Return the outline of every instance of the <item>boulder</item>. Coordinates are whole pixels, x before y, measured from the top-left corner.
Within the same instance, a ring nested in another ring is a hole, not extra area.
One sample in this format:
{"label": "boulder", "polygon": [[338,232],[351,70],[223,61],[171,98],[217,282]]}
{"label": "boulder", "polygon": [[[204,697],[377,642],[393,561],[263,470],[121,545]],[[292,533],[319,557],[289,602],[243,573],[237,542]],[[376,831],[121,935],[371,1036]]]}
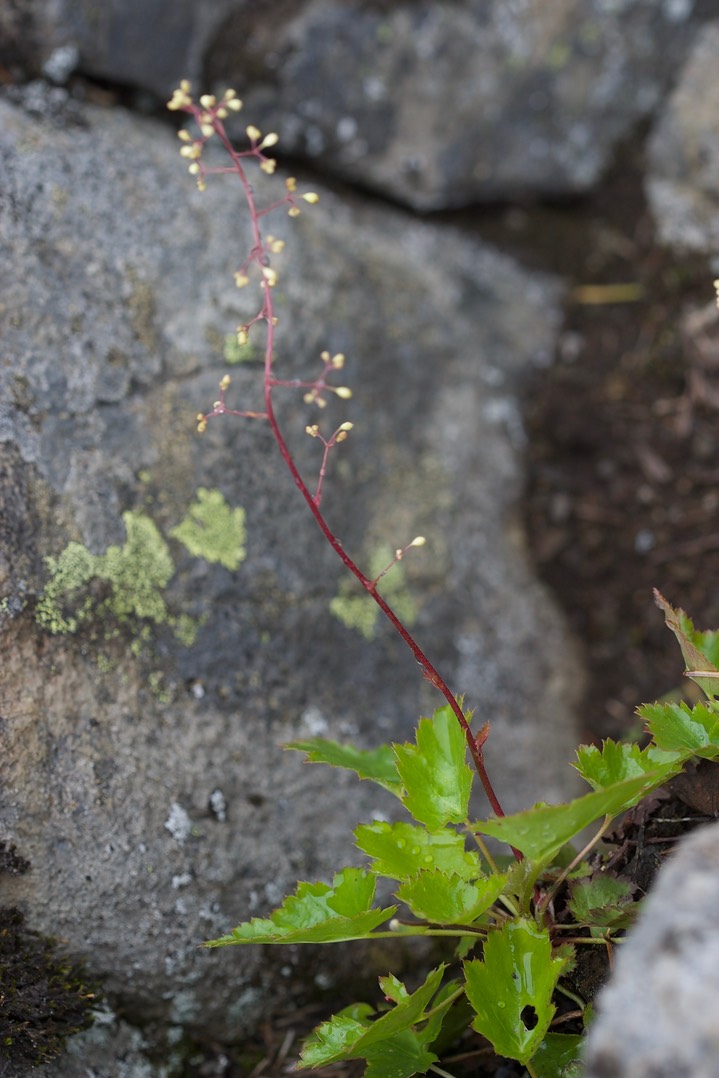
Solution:
{"label": "boulder", "polygon": [[715,1004],[719,991],[719,933],[716,922],[716,895],[719,872],[719,826],[713,823],[686,838],[662,869],[636,925],[619,951],[614,975],[597,1000],[597,1016],[589,1031],[586,1054],[586,1078],[712,1078],[717,1072],[719,1041]]}
{"label": "boulder", "polygon": [[[243,1037],[267,1011],[336,985],[346,973],[345,951],[247,948],[204,951],[198,945],[252,915],[265,915],[301,879],[324,879],[355,858],[350,832],[357,822],[399,811],[389,793],[302,762],[277,746],[289,739],[317,734],[365,745],[410,738],[417,718],[442,703],[395,632],[357,605],[339,563],[313,523],[262,422],[224,417],[196,435],[195,414],[210,409],[225,371],[232,375],[228,407],[261,407],[261,353],[236,347],[235,327],[255,312],[256,296],[232,280],[251,243],[239,185],[216,176],[200,194],[177,154],[178,140],[165,125],[115,109],[77,107],[46,120],[0,100],[0,154],[5,185],[0,210],[0,303],[4,326],[0,386],[0,625],[1,837],[31,864],[28,872],[3,882],[2,902],[22,908],[29,927],[61,938],[87,965],[125,1021],[141,1027],[193,1029],[222,1040]],[[321,189],[321,202],[293,221],[281,211],[269,227],[288,247],[279,258],[277,368],[290,378],[315,376],[323,349],[348,356],[343,377],[355,394],[320,413],[290,389],[277,394],[280,419],[304,473],[317,477],[320,456],[305,424],[354,422],[350,438],[331,455],[323,505],[344,546],[365,566],[376,565],[420,532],[428,542],[387,576],[388,592],[450,684],[493,725],[486,755],[507,810],[569,795],[581,667],[558,611],[531,572],[517,508],[521,494],[523,433],[516,393],[526,371],[550,356],[557,322],[558,285],[449,228],[432,227]],[[282,179],[257,177],[260,198],[283,192]]]}
{"label": "boulder", "polygon": [[256,124],[280,132],[285,150],[349,181],[421,211],[460,207],[479,202],[563,197],[587,192],[602,178],[620,141],[632,138],[666,95],[692,41],[700,17],[691,0],[579,0],[508,2],[504,0],[299,0],[127,0],[121,5],[97,5],[94,0],[33,0],[22,17],[6,18],[7,67],[22,61],[26,70],[58,79],[74,68],[85,75],[146,93],[135,102],[149,108],[185,76],[220,89],[232,84],[247,100]]}
{"label": "boulder", "polygon": [[715,136],[716,116],[719,105],[719,90],[716,84],[715,64],[719,53],[719,22],[715,21],[704,26],[652,133],[648,150],[647,193],[660,240],[678,251],[715,255],[719,242],[719,150]]}

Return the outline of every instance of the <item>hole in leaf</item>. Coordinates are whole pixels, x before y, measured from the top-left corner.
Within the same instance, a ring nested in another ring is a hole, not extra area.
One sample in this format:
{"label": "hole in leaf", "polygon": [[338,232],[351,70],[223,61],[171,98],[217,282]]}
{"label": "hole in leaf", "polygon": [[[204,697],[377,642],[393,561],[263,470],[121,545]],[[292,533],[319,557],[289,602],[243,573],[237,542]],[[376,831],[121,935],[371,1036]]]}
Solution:
{"label": "hole in leaf", "polygon": [[520,1017],[527,1029],[531,1031],[535,1028],[538,1022],[538,1016],[534,1006],[528,1005],[522,1009]]}

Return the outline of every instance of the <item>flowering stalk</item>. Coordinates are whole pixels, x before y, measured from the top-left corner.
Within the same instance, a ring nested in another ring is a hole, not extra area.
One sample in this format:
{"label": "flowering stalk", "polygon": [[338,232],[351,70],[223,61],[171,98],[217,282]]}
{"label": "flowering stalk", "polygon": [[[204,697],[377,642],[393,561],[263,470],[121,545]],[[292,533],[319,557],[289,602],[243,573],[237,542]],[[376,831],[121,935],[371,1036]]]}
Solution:
{"label": "flowering stalk", "polygon": [[[313,381],[277,379],[273,367],[274,339],[278,321],[274,311],[272,290],[279,278],[270,264],[270,255],[281,252],[283,242],[262,235],[260,219],[282,206],[288,206],[288,214],[294,218],[300,214],[299,200],[312,204],[319,200],[314,192],[298,193],[295,179],[287,178],[284,197],[264,207],[258,207],[243,164],[246,159],[254,158],[263,172],[272,175],[276,161],[263,153],[277,143],[278,137],[273,132],[264,136],[252,124],[245,129],[251,147],[243,151],[236,150],[229,139],[223,121],[243,106],[234,91],[229,89],[219,101],[212,95],[202,95],[196,103],[191,96],[189,83],[184,80],[175,91],[168,105],[169,110],[189,113],[197,123],[199,134],[194,136],[183,128],[178,134],[183,144],[179,153],[189,161],[189,169],[201,191],[206,188],[206,176],[234,172],[242,185],[252,227],[252,246],[246,259],[235,273],[235,281],[239,288],[249,283],[249,273],[254,264],[259,270],[262,304],[257,314],[237,330],[239,344],[247,343],[251,327],[263,321],[266,328],[264,366],[264,412],[232,410],[226,407],[225,396],[231,380],[226,374],[220,383],[220,397],[210,412],[197,415],[198,431],[203,432],[209,420],[223,414],[266,420],[293,480],[329,545],[383,612],[407,645],[426,677],[442,694],[461,725],[478,775],[495,814],[500,817],[504,814],[485,768],[483,746],[489,732],[488,723],[474,736],[461,704],[405,626],[376,589],[379,581],[410,547],[421,545],[425,541],[419,536],[405,547],[396,551],[394,559],[375,579],[368,578],[346,552],[321,513],[322,492],[330,450],[347,438],[353,424],[345,422],[327,439],[322,435],[317,424],[308,425],[305,432],[321,441],[323,452],[317,485],[313,494],[299,471],[278,424],[273,407],[273,390],[277,387],[305,389],[304,400],[323,408],[329,391],[342,399],[348,399],[352,392],[345,386],[334,386],[326,379],[344,365],[344,355],[322,352],[323,373]],[[207,167],[202,159],[203,147],[212,135],[217,135],[232,163],[229,167]]]}

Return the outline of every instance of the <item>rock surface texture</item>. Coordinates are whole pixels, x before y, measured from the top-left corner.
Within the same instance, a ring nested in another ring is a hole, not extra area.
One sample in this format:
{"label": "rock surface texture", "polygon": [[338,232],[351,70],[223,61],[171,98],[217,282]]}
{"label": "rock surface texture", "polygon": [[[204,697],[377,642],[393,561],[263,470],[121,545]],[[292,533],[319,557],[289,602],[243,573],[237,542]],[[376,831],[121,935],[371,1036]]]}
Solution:
{"label": "rock surface texture", "polygon": [[598,1015],[588,1034],[586,1078],[715,1078],[719,1053],[719,1030],[716,1019],[716,1002],[719,997],[719,935],[716,918],[717,881],[719,877],[719,826],[713,824],[685,839],[661,872],[637,924],[618,956],[615,975],[597,1000]]}
{"label": "rock surface texture", "polygon": [[476,202],[581,194],[596,184],[608,167],[619,141],[633,137],[639,123],[649,119],[666,93],[695,35],[697,20],[693,0],[461,0],[375,0],[213,0],[212,4],[195,0],[130,0],[119,7],[86,0],[33,1],[23,20],[6,18],[7,65],[23,53],[37,72],[58,66],[58,49],[74,49],[78,71],[164,98],[181,77],[200,78],[217,90],[232,85],[245,97],[256,125],[280,132],[284,150],[351,181],[420,210],[460,207]]}
{"label": "rock surface texture", "polygon": [[716,76],[716,65],[719,54],[719,22],[712,22],[705,27],[682,71],[677,84],[653,131],[649,146],[649,168],[646,184],[648,197],[656,220],[661,241],[681,251],[692,251],[715,255],[719,246],[719,149],[715,135],[719,95]]}
{"label": "rock surface texture", "polygon": [[[194,414],[211,406],[220,376],[230,368],[237,407],[259,405],[261,366],[251,361],[228,368],[222,353],[237,324],[255,312],[255,299],[232,282],[250,240],[238,193],[226,177],[197,192],[168,129],[121,111],[77,108],[50,123],[0,101],[0,152],[5,185],[0,224],[4,336],[0,386],[3,664],[0,670],[3,778],[0,805],[2,834],[32,866],[3,886],[4,901],[22,907],[30,927],[61,937],[86,961],[128,1021],[234,1038],[252,1030],[271,997],[275,1007],[314,976],[329,984],[346,961],[338,950],[321,957],[248,949],[203,953],[197,944],[271,908],[301,879],[326,877],[353,857],[350,830],[360,819],[395,811],[391,798],[280,753],[278,742],[317,733],[365,744],[410,737],[416,717],[441,702],[389,627],[378,624],[370,641],[333,618],[328,607],[344,586],[341,568],[323,543],[261,423],[226,419],[195,435]],[[521,488],[522,430],[515,393],[524,371],[548,358],[556,323],[557,285],[450,231],[421,226],[322,192],[321,204],[292,222],[283,212],[271,228],[289,242],[280,262],[278,363],[290,378],[313,372],[322,349],[345,352],[354,399],[328,408],[325,423],[353,419],[352,437],[332,458],[324,504],[345,545],[366,564],[422,532],[428,549],[405,564],[417,608],[416,631],[437,663],[493,723],[488,762],[509,809],[569,793],[579,667],[557,612],[530,572],[515,511]],[[174,530],[208,494],[220,499],[237,569],[187,550]],[[317,475],[317,446],[303,431],[314,415],[289,389],[279,413],[304,470]],[[78,564],[91,566],[90,580],[77,585]]]}

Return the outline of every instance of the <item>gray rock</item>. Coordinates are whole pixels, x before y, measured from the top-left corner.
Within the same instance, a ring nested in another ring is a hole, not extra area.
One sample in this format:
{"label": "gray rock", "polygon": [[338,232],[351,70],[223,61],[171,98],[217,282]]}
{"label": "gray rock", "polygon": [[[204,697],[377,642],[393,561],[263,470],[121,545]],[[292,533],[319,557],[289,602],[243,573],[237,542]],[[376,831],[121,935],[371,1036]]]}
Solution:
{"label": "gray rock", "polygon": [[713,824],[686,838],[661,871],[638,922],[619,952],[614,976],[598,998],[598,1015],[589,1031],[586,1058],[586,1078],[716,1078],[719,1055],[719,1029],[716,1018],[716,1002],[719,995],[719,933],[716,916],[717,880],[719,876],[719,826]]}
{"label": "gray rock", "polygon": [[420,210],[460,207],[480,201],[567,196],[588,191],[602,177],[620,140],[627,139],[661,102],[692,41],[698,20],[693,0],[486,0],[229,0],[127,0],[121,5],[99,5],[93,0],[32,0],[22,20],[5,16],[6,64],[22,62],[32,74],[60,69],[73,49],[80,72],[165,98],[183,76],[222,88],[231,84],[246,97],[256,124],[280,132],[285,150],[306,158],[324,169]]}
{"label": "gray rock", "polygon": [[204,50],[210,37],[233,6],[233,0],[148,0],[123,0],[122,4],[99,4],[92,0],[3,0],[0,4],[0,63],[18,79],[43,75],[61,83],[74,71],[164,98],[181,77],[199,78]]}
{"label": "gray rock", "polygon": [[351,0],[313,0],[288,7],[294,16],[281,23],[267,10],[264,18],[242,7],[232,12],[207,51],[207,73],[213,84],[232,85],[242,94],[261,128],[278,130],[286,146],[353,182],[371,187],[419,210],[464,206],[479,201],[563,196],[587,191],[603,176],[615,149],[656,108],[692,38],[691,3],[584,0],[557,3],[466,0],[462,3],[421,0],[382,4]]}
{"label": "gray rock", "polygon": [[719,243],[719,151],[716,138],[716,117],[719,106],[719,91],[716,78],[716,66],[719,55],[719,21],[704,27],[654,130],[649,145],[646,189],[661,241],[680,250],[715,254]]}
{"label": "gray rock", "polygon": [[[370,745],[410,737],[417,716],[442,702],[391,627],[378,623],[369,641],[331,616],[329,604],[346,587],[342,570],[304,508],[263,423],[226,418],[198,438],[193,417],[217,397],[226,335],[255,311],[256,297],[232,282],[251,241],[238,186],[221,177],[196,192],[166,127],[116,111],[85,109],[67,126],[40,120],[0,101],[0,157],[5,184],[0,211],[0,293],[4,356],[0,371],[0,605],[3,781],[0,791],[0,834],[31,862],[31,871],[3,884],[3,901],[21,906],[31,927],[63,938],[72,952],[83,955],[124,1019],[147,1028],[190,1027],[221,1039],[247,1034],[262,1014],[346,975],[346,952],[247,948],[207,952],[197,944],[275,906],[299,879],[324,878],[354,858],[349,831],[359,820],[398,811],[391,796],[280,752],[277,743],[313,733]],[[574,708],[581,683],[579,664],[557,611],[531,573],[516,509],[522,485],[522,430],[515,391],[527,369],[547,360],[554,336],[559,287],[449,229],[432,227],[322,192],[322,202],[293,221],[280,212],[270,230],[289,244],[280,259],[278,364],[292,378],[318,369],[321,349],[345,352],[353,400],[328,405],[322,424],[353,420],[352,436],[331,457],[324,505],[343,543],[363,564],[423,533],[428,547],[402,563],[417,606],[416,632],[433,659],[493,727],[486,753],[499,792],[509,810],[573,793]],[[201,489],[219,490],[231,508],[245,507],[245,559],[236,571],[194,555],[172,535]],[[95,577],[60,602],[55,629],[79,621],[76,632],[53,634],[37,623],[38,601],[60,587],[45,557],[59,557],[72,541],[85,559],[111,557],[125,569],[120,578]],[[316,414],[288,389],[277,407],[302,469],[317,476],[317,445],[303,430]],[[258,363],[233,366],[229,405],[252,408],[261,402]],[[195,619],[196,641],[178,639],[179,617]],[[261,198],[284,188],[277,178],[256,183]]]}

